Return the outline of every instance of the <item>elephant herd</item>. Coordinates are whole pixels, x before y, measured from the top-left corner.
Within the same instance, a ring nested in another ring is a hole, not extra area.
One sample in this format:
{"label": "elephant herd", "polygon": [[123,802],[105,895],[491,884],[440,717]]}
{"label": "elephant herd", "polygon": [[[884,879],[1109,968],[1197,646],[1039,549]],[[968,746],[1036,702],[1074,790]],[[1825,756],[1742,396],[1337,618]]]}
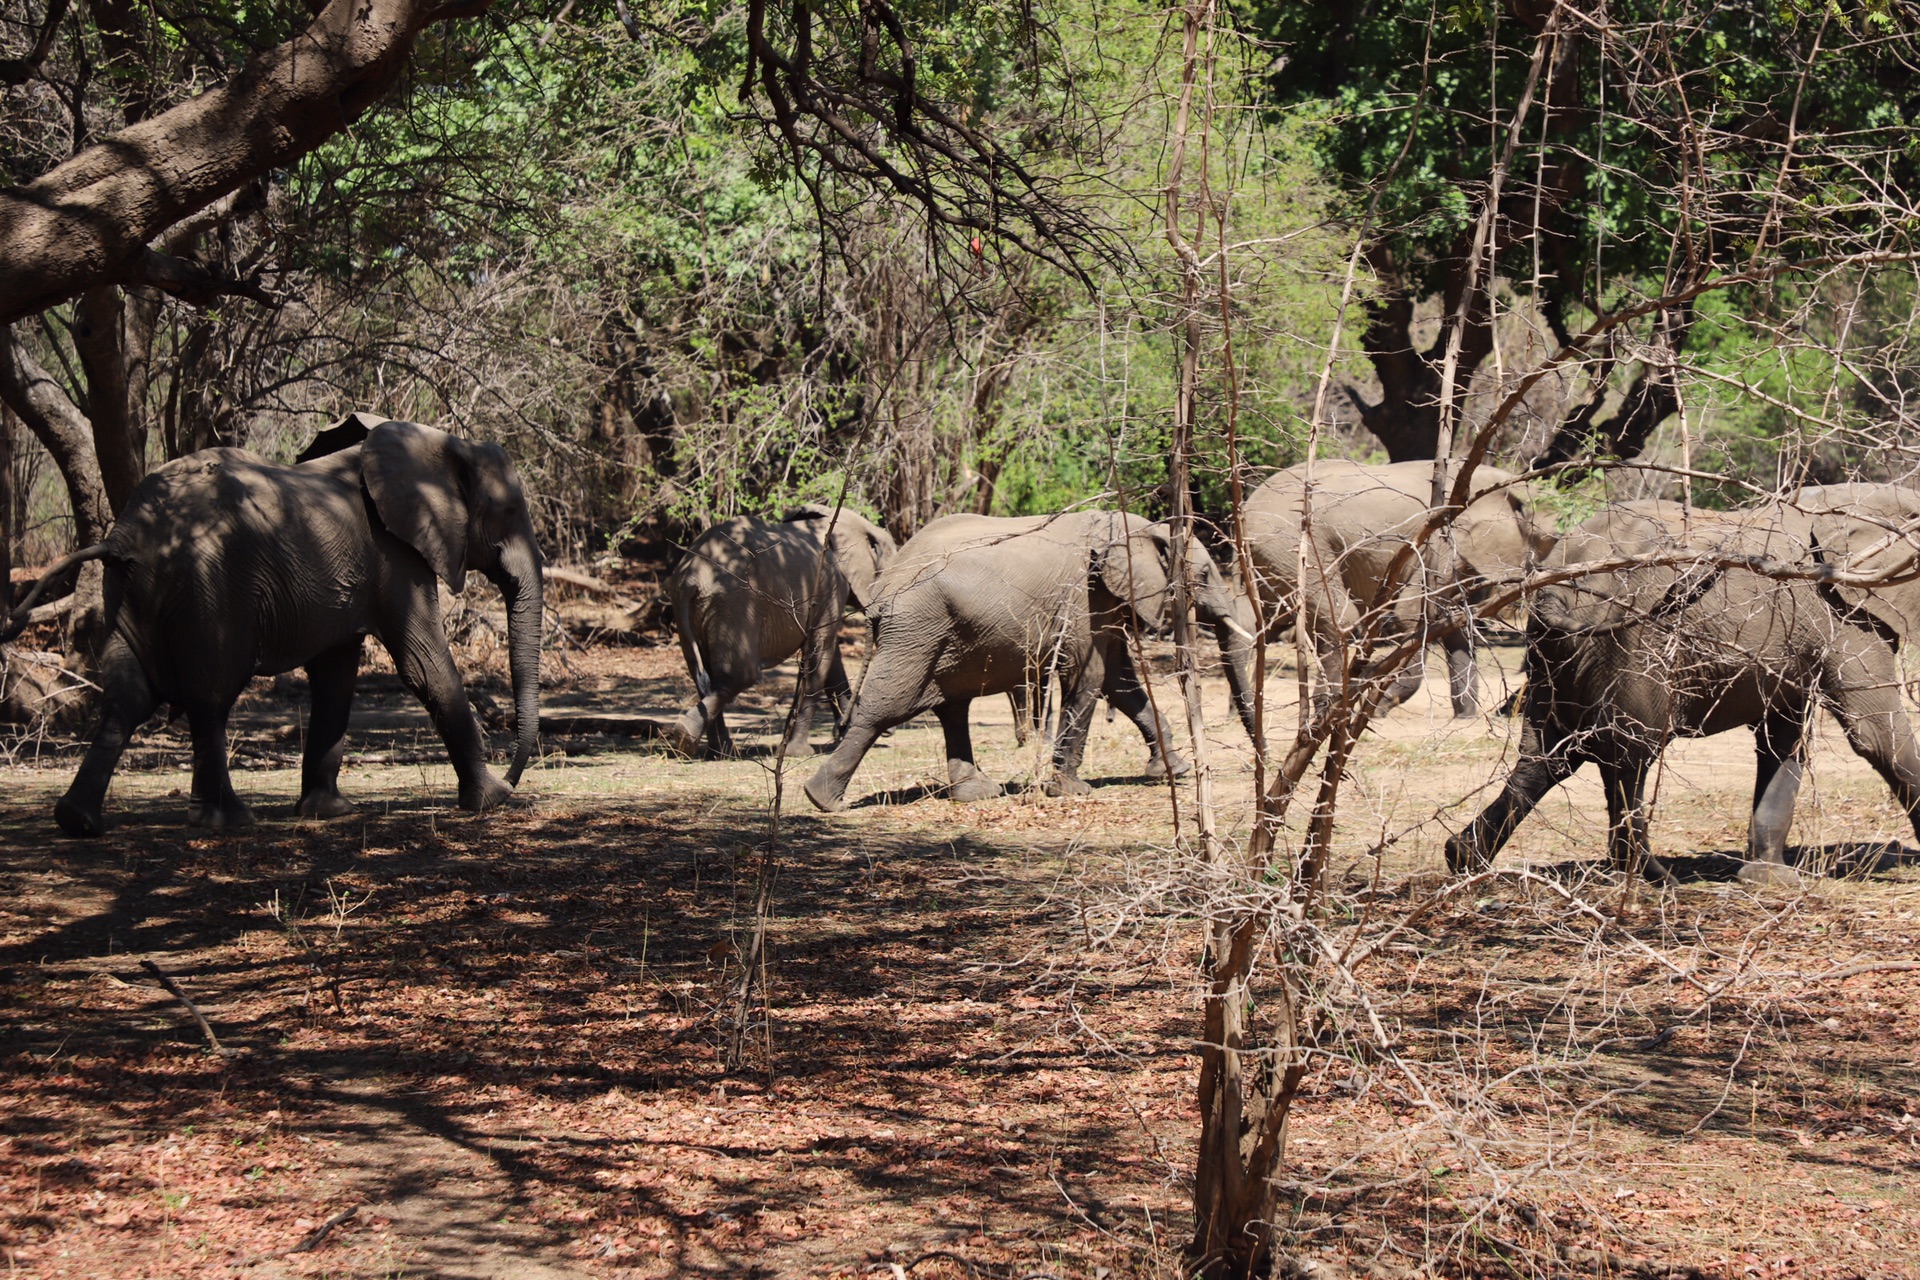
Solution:
{"label": "elephant herd", "polygon": [[[1149,748],[1148,776],[1186,771],[1134,662],[1132,637],[1165,624],[1182,569],[1186,598],[1217,644],[1236,712],[1250,738],[1256,732],[1255,649],[1299,626],[1318,664],[1317,713],[1368,690],[1380,707],[1404,701],[1420,686],[1419,660],[1390,676],[1347,654],[1363,633],[1376,653],[1433,640],[1445,651],[1454,714],[1478,713],[1473,621],[1528,588],[1520,756],[1497,797],[1445,849],[1451,871],[1484,867],[1543,796],[1587,761],[1601,769],[1615,864],[1660,872],[1647,843],[1645,780],[1670,740],[1748,726],[1757,742],[1748,875],[1779,875],[1814,707],[1830,710],[1853,748],[1883,776],[1920,836],[1920,756],[1902,702],[1896,647],[1920,630],[1920,492],[1892,484],[1830,486],[1730,513],[1644,500],[1607,509],[1557,539],[1511,474],[1479,467],[1469,501],[1429,535],[1432,464],[1322,461],[1272,474],[1244,505],[1245,570],[1228,576],[1197,538],[1178,548],[1169,525],[1102,509],[1009,519],[961,514],[934,520],[903,545],[852,510],[810,504],[777,521],[736,517],[702,533],[666,583],[696,701],[662,736],[682,754],[732,754],[725,709],[767,669],[801,653],[804,668],[785,753],[804,756],[819,702],[831,706],[838,741],[804,788],[817,808],[841,810],[852,775],[880,735],[930,710],[944,730],[950,798],[979,801],[1002,791],[974,762],[969,713],[973,699],[1007,693],[1023,717],[1057,685],[1060,706],[1047,793],[1085,793],[1079,770],[1092,717],[1102,698],[1136,724]],[[41,583],[86,560],[103,562],[105,611],[100,725],[54,818],[69,835],[99,834],[108,782],[131,735],[163,701],[187,716],[194,746],[189,821],[214,828],[252,822],[226,771],[227,716],[250,677],[305,668],[312,694],[298,814],[326,819],[352,810],[336,786],[363,636],[379,637],[446,743],[464,809],[485,810],[506,799],[536,750],[543,566],[524,489],[503,451],[414,424],[355,413],[321,435],[294,466],[277,466],[239,449],[211,449],[170,463],[142,481],[106,540],[55,565]],[[505,782],[494,775],[441,626],[439,582],[458,592],[471,568],[492,579],[507,599],[516,747]],[[866,612],[872,649],[856,690],[848,680],[835,637],[848,601]],[[0,629],[1,640],[23,627],[38,588]]]}

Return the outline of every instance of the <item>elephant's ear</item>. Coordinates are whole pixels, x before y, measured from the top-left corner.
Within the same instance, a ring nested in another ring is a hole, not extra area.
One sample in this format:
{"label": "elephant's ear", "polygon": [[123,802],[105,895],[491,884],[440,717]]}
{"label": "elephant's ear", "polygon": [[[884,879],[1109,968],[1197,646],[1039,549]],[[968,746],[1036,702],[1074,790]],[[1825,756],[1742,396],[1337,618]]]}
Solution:
{"label": "elephant's ear", "polygon": [[1128,603],[1140,624],[1149,629],[1158,629],[1164,622],[1171,596],[1169,574],[1170,543],[1164,526],[1137,528],[1109,542],[1100,555],[1099,578],[1106,591],[1120,601]]}
{"label": "elephant's ear", "polygon": [[463,589],[467,570],[469,509],[465,485],[467,466],[458,441],[440,431],[409,422],[387,420],[370,431],[362,447],[362,479],[384,527],[420,552],[436,575],[457,593]]}
{"label": "elephant's ear", "polygon": [[[1826,551],[1845,550],[1847,572],[1897,578],[1913,574],[1920,566],[1920,494],[1902,494],[1895,500],[1860,504],[1856,510],[1814,516],[1814,533]],[[1841,587],[1839,593],[1848,603],[1861,608],[1896,633],[1904,644],[1920,639],[1920,580],[1910,580],[1873,588]]]}
{"label": "elephant's ear", "polygon": [[355,411],[319,433],[295,459],[296,465],[340,452],[362,443],[374,428],[389,420],[379,415],[363,411]]}
{"label": "elephant's ear", "polygon": [[854,526],[860,535],[855,570],[848,575],[852,593],[858,605],[864,610],[870,603],[874,583],[897,553],[897,543],[887,530],[866,520],[854,517]]}
{"label": "elephant's ear", "polygon": [[823,520],[832,518],[834,508],[818,503],[807,503],[788,509],[780,518],[782,523],[794,523],[812,520]]}
{"label": "elephant's ear", "polygon": [[1463,558],[1474,573],[1491,578],[1520,573],[1531,567],[1536,554],[1536,541],[1530,515],[1520,498],[1509,490],[1500,490],[1476,498],[1454,521],[1454,537]]}

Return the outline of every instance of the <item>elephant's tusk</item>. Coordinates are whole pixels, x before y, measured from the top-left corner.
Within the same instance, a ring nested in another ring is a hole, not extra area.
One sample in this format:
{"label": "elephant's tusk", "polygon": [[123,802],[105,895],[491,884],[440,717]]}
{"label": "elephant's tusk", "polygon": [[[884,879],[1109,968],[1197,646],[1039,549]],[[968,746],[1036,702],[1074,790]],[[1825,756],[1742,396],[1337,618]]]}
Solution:
{"label": "elephant's tusk", "polygon": [[1257,639],[1253,634],[1233,620],[1229,618],[1222,620],[1222,625],[1242,639],[1251,643],[1257,643]]}

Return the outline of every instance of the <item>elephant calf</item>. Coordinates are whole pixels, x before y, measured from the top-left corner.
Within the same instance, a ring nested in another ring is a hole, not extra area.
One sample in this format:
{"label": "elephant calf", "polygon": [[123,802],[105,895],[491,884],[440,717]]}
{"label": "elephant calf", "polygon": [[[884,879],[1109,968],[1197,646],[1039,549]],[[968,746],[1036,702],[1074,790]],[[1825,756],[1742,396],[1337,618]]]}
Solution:
{"label": "elephant calf", "polygon": [[[1617,866],[1650,868],[1643,790],[1649,767],[1672,738],[1709,735],[1742,726],[1754,729],[1758,762],[1745,878],[1766,879],[1783,874],[1785,839],[1801,777],[1808,715],[1815,701],[1836,715],[1851,747],[1883,776],[1920,836],[1920,754],[1902,704],[1893,644],[1920,615],[1920,584],[1895,583],[1864,589],[1774,572],[1773,565],[1819,574],[1821,564],[1879,578],[1913,572],[1916,545],[1889,532],[1920,530],[1920,495],[1901,490],[1876,511],[1776,504],[1734,514],[1696,511],[1685,519],[1677,503],[1636,503],[1596,516],[1563,539],[1544,567],[1547,571],[1594,563],[1595,571],[1539,591],[1529,623],[1522,755],[1499,797],[1447,846],[1448,867],[1457,872],[1484,867],[1543,796],[1587,760],[1599,765],[1609,807],[1609,851]],[[1612,569],[1597,566],[1631,557],[1642,562]]]}
{"label": "elephant calf", "polygon": [[[293,467],[274,465],[242,449],[210,449],[173,461],[142,480],[105,541],[64,561],[103,560],[106,635],[100,660],[102,709],[94,740],[54,815],[62,831],[81,837],[103,831],[102,807],[113,772],[130,737],[162,701],[186,711],[194,758],[188,821],[201,827],[245,826],[255,819],[231,788],[225,733],[231,708],[251,678],[305,666],[312,698],[298,814],[332,818],[353,809],[336,787],[364,635],[377,635],[392,655],[401,678],[426,706],[450,754],[463,808],[483,811],[507,798],[537,746],[543,563],[522,486],[504,451],[422,426],[356,414],[327,432],[333,443],[361,441]],[[510,663],[516,714],[516,752],[505,785],[487,768],[483,739],[444,636],[436,578],[459,592],[471,567],[498,585],[508,602]]]}
{"label": "elephant calf", "polygon": [[[1274,473],[1246,501],[1245,522],[1250,558],[1274,636],[1302,609],[1321,671],[1315,699],[1324,707],[1344,666],[1344,649],[1378,598],[1391,612],[1377,632],[1383,641],[1399,641],[1449,617],[1461,619],[1461,605],[1473,603],[1485,579],[1524,570],[1553,548],[1552,530],[1532,518],[1504,471],[1482,466],[1474,472],[1475,498],[1453,520],[1450,537],[1438,532],[1404,568],[1404,589],[1382,589],[1394,561],[1428,515],[1433,467],[1428,461],[1369,466],[1342,459],[1314,463],[1312,493],[1307,495],[1305,464]],[[1451,628],[1439,642],[1447,656],[1454,714],[1462,718],[1478,712],[1477,684],[1470,624]],[[1424,678],[1417,660],[1400,673],[1383,697],[1383,708],[1399,705],[1418,691]],[[1302,541],[1306,515],[1311,516],[1302,583]]]}
{"label": "elephant calf", "polygon": [[[1087,511],[1044,517],[1002,518],[958,514],[933,521],[907,543],[875,584],[868,618],[875,645],[842,742],[804,788],[813,804],[826,811],[841,810],[850,777],[879,734],[929,709],[937,712],[945,735],[952,799],[979,800],[1001,793],[974,765],[967,709],[975,697],[1008,692],[1057,672],[1062,706],[1050,794],[1081,794],[1089,789],[1077,774],[1094,705],[1103,690],[1152,742],[1164,742],[1167,732],[1135,674],[1125,640],[1129,625],[1158,626],[1169,604],[1171,541],[1165,526],[1113,512]],[[1237,626],[1226,582],[1202,546],[1192,541],[1188,559],[1196,610],[1225,643]],[[1252,698],[1244,642],[1229,652],[1228,675],[1237,707],[1251,734]]]}
{"label": "elephant calf", "polygon": [[697,691],[695,704],[662,736],[680,753],[692,756],[705,736],[713,753],[730,756],[734,750],[724,720],[725,708],[763,673],[811,643],[800,703],[786,747],[788,755],[810,754],[809,735],[818,699],[824,692],[841,711],[851,696],[835,636],[849,595],[864,609],[875,580],[897,549],[890,534],[852,511],[813,504],[796,509],[777,522],[741,516],[710,527],[693,543],[667,583],[682,649]]}

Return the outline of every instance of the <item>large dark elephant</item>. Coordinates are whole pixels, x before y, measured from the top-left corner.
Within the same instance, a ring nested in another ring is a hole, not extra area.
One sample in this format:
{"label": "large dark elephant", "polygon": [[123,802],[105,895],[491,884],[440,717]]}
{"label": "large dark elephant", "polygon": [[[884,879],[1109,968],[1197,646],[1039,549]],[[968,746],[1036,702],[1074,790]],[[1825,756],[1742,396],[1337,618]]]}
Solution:
{"label": "large dark elephant", "polygon": [[1783,876],[1786,835],[1802,774],[1808,717],[1815,703],[1835,714],[1852,748],[1882,775],[1920,835],[1920,756],[1902,702],[1895,646],[1920,618],[1920,583],[1898,582],[1867,588],[1791,576],[1780,568],[1896,579],[1920,567],[1920,494],[1885,486],[1857,509],[1827,510],[1820,499],[1729,513],[1694,511],[1686,518],[1676,503],[1635,503],[1596,516],[1565,537],[1543,567],[1547,571],[1638,556],[1649,562],[1588,574],[1539,591],[1529,620],[1522,753],[1500,796],[1446,847],[1449,868],[1457,872],[1485,866],[1544,795],[1588,760],[1599,766],[1609,806],[1609,852],[1617,866],[1659,869],[1649,858],[1643,791],[1648,770],[1671,739],[1752,727],[1758,760],[1745,877],[1759,881]]}
{"label": "large dark elephant", "polygon": [[[130,736],[163,701],[185,711],[191,728],[194,764],[188,821],[202,827],[244,826],[255,819],[233,791],[225,757],[229,710],[252,677],[306,667],[312,700],[297,813],[329,818],[352,811],[337,785],[363,636],[376,635],[391,653],[401,678],[426,706],[450,754],[463,808],[482,811],[508,798],[537,746],[543,564],[522,484],[503,450],[416,424],[355,415],[330,432],[364,434],[362,442],[293,466],[277,466],[241,449],[209,449],[169,463],[142,480],[105,541],[68,559],[105,561],[105,637],[100,662],[102,713],[92,744],[54,816],[69,835],[98,835],[107,787]],[[471,568],[493,580],[507,600],[516,732],[514,759],[504,785],[486,765],[484,742],[444,635],[436,579],[459,592]]]}
{"label": "large dark elephant", "polygon": [[892,536],[853,511],[814,504],[797,508],[778,522],[740,516],[710,527],[691,545],[667,585],[689,674],[696,686],[696,703],[662,736],[682,754],[694,755],[704,735],[713,754],[731,755],[734,749],[724,721],[725,707],[759,680],[764,669],[783,662],[810,642],[810,668],[801,687],[802,701],[786,746],[787,755],[810,754],[809,736],[818,700],[823,693],[834,703],[840,720],[851,697],[836,637],[849,596],[864,610],[876,578],[897,549]]}
{"label": "large dark elephant", "polygon": [[[1077,775],[1095,702],[1103,692],[1155,742],[1170,736],[1142,686],[1127,647],[1130,626],[1160,626],[1172,595],[1169,574],[1171,540],[1165,526],[1113,512],[1085,511],[1045,517],[999,518],[959,514],[934,521],[907,543],[877,583],[868,613],[875,646],[843,740],[806,785],[807,796],[823,811],[841,810],[850,777],[879,734],[927,710],[936,710],[945,734],[952,799],[977,800],[1001,793],[973,762],[968,713],[971,700],[1057,676],[1062,710],[1049,794],[1082,794],[1089,788]],[[1237,625],[1227,583],[1198,540],[1190,541],[1191,593],[1198,614],[1225,646]],[[1243,643],[1226,668],[1237,711],[1251,734],[1253,701]],[[1166,749],[1162,765],[1177,770],[1177,759]]]}
{"label": "large dark elephant", "polygon": [[[1391,599],[1390,613],[1377,630],[1388,646],[1442,621],[1463,622],[1465,606],[1478,602],[1488,580],[1520,572],[1544,557],[1555,543],[1550,526],[1531,517],[1509,473],[1483,465],[1474,472],[1474,499],[1453,519],[1449,535],[1433,535],[1422,554],[1405,562],[1400,581],[1413,585],[1381,595],[1390,567],[1428,515],[1433,469],[1432,462],[1367,465],[1344,460],[1315,461],[1311,502],[1306,502],[1305,464],[1275,472],[1247,500],[1244,519],[1250,557],[1268,621],[1268,636],[1278,638],[1302,609],[1322,675],[1316,687],[1316,702],[1323,708],[1334,689],[1326,674],[1342,670],[1342,654],[1375,598]],[[1448,662],[1453,710],[1457,717],[1472,716],[1479,709],[1471,623],[1449,627],[1440,640]],[[1397,706],[1417,692],[1423,681],[1422,664],[1416,660],[1403,669],[1382,696],[1382,707]],[[1301,581],[1303,508],[1310,513],[1312,535],[1306,546],[1304,589]]]}

